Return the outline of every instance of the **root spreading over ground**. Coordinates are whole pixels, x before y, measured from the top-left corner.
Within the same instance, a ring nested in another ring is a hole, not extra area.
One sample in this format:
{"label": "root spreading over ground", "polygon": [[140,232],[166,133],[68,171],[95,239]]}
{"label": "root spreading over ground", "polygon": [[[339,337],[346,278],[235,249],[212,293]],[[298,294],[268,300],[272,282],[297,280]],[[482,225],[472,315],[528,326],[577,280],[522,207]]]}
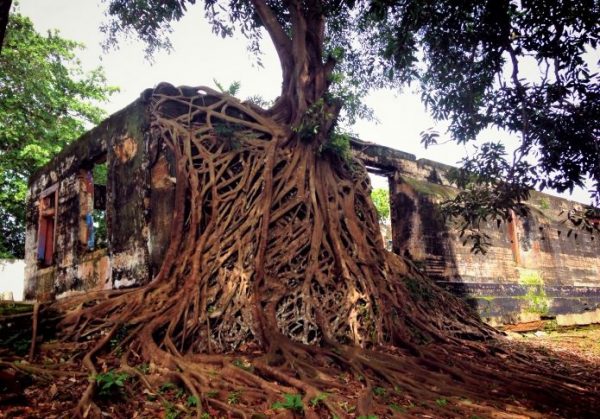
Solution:
{"label": "root spreading over ground", "polygon": [[[176,163],[176,189],[171,241],[161,269],[150,284],[136,289],[91,293],[56,302],[55,308],[61,312],[60,337],[65,342],[93,342],[79,360],[92,378],[103,371],[97,359],[133,376],[150,389],[157,385],[153,377],[177,383],[196,401],[191,408],[198,417],[209,410],[243,418],[271,410],[286,396],[297,395],[307,417],[390,416],[404,411],[391,393],[430,405],[444,416],[461,416],[461,407],[447,407],[443,399],[469,400],[471,404],[464,412],[473,411],[472,403],[515,400],[499,409],[527,415],[535,410],[551,415],[583,416],[600,408],[596,383],[562,375],[525,355],[505,349],[494,330],[482,324],[461,301],[437,288],[407,261],[384,250],[366,171],[361,164],[305,141],[255,107],[207,88],[178,88],[160,84],[153,96],[152,136],[161,151],[172,154]],[[96,380],[90,380],[76,408],[80,416],[100,416],[95,397],[98,390]],[[146,375],[138,366],[147,364],[153,374]],[[385,391],[391,402],[380,404]],[[584,400],[584,405],[573,405],[572,400]]]}

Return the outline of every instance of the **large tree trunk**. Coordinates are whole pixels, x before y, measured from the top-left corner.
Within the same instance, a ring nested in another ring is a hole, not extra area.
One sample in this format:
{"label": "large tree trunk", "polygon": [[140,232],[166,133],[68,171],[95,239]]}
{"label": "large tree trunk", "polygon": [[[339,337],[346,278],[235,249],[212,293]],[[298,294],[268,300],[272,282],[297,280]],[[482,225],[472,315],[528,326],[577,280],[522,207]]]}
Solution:
{"label": "large tree trunk", "polygon": [[0,0],[0,53],[1,53],[8,24],[9,16],[12,0]]}
{"label": "large tree trunk", "polygon": [[[281,94],[268,114],[273,120],[286,128],[289,136],[289,128],[296,132],[310,125],[319,127],[309,140],[318,145],[325,142],[339,114],[341,104],[326,96],[330,83],[330,76],[336,63],[334,57],[323,57],[323,49],[325,38],[325,17],[322,13],[323,6],[319,0],[311,0],[304,2],[296,0],[288,0],[286,4],[290,18],[291,34],[285,33],[269,7],[264,0],[252,0],[257,12],[275,47],[281,64],[283,77]],[[318,120],[313,119],[316,113],[320,116]]]}
{"label": "large tree trunk", "polygon": [[[333,342],[368,346],[413,339],[403,323],[420,321],[404,314],[416,309],[401,280],[407,272],[398,258],[385,252],[374,206],[370,198],[370,185],[367,173],[358,161],[347,161],[334,154],[321,154],[314,143],[288,137],[285,128],[274,121],[251,112],[233,98],[219,96],[205,87],[206,94],[188,97],[166,86],[155,93],[155,135],[158,141],[164,141],[178,161],[176,222],[171,250],[155,283],[165,283],[169,295],[177,294],[178,308],[169,308],[167,317],[181,350],[199,352],[227,352],[253,341],[266,348],[281,335],[306,344]],[[443,322],[471,320],[482,332],[487,330],[462,310],[454,316],[443,316]],[[186,318],[194,318],[187,331],[176,324]],[[419,326],[422,332],[443,333],[434,327]],[[161,285],[160,296],[166,292]]]}

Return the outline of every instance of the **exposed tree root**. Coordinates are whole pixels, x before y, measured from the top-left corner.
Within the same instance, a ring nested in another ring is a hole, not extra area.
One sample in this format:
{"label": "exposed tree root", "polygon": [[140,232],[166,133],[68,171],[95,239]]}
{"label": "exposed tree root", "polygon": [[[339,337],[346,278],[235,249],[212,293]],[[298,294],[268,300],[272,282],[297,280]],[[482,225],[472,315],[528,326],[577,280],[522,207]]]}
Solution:
{"label": "exposed tree root", "polygon": [[[152,365],[152,371],[178,383],[199,400],[196,415],[209,408],[240,418],[268,409],[286,393],[301,394],[305,406],[324,392],[329,396],[320,402],[318,416],[368,415],[376,410],[377,389],[389,389],[430,404],[441,396],[483,401],[504,400],[510,395],[529,400],[530,406],[550,412],[575,396],[590,403],[586,407],[562,406],[564,411],[581,416],[590,408],[600,409],[600,400],[574,378],[557,376],[523,356],[490,344],[499,335],[481,322],[458,299],[440,290],[406,261],[384,250],[366,172],[359,162],[345,160],[329,152],[322,152],[318,143],[304,142],[255,108],[206,88],[177,88],[161,84],[154,93],[153,136],[161,153],[172,153],[176,162],[176,189],[171,241],[160,271],[151,283],[138,289],[91,293],[55,303],[65,315],[60,327],[63,340],[95,342],[81,362],[93,376],[99,372],[95,360],[99,356],[119,359],[119,368],[135,376],[149,388],[156,385],[133,367],[142,364]],[[91,380],[76,409],[80,416],[100,415],[94,400],[97,385]],[[240,400],[228,404],[227,393],[241,392]],[[514,404],[515,412],[527,413],[527,408]],[[108,344],[118,335],[118,349]]]}
{"label": "exposed tree root", "polygon": [[39,306],[40,306],[39,302],[35,302],[32,315],[32,333],[30,349],[29,354],[29,360],[32,361],[35,355],[36,348],[37,334],[38,328]]}

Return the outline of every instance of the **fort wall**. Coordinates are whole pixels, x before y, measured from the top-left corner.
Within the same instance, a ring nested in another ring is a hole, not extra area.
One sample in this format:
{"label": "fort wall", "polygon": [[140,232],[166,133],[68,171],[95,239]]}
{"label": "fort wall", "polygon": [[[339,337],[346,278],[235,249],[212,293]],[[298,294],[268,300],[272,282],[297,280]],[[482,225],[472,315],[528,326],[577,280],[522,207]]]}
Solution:
{"label": "fort wall", "polygon": [[377,145],[356,141],[353,145],[358,157],[379,174],[388,176],[390,187],[391,220],[393,236],[393,252],[409,257],[442,287],[467,299],[485,320],[493,324],[533,321],[542,318],[555,318],[559,324],[600,322],[600,237],[587,232],[574,230],[560,214],[581,204],[534,191],[527,203],[530,213],[525,217],[515,217],[513,222],[499,224],[492,220],[484,226],[484,232],[490,236],[492,244],[486,254],[474,254],[469,245],[464,245],[456,225],[450,220],[445,220],[439,212],[438,204],[455,196],[459,191],[448,180],[446,175],[451,167]]}

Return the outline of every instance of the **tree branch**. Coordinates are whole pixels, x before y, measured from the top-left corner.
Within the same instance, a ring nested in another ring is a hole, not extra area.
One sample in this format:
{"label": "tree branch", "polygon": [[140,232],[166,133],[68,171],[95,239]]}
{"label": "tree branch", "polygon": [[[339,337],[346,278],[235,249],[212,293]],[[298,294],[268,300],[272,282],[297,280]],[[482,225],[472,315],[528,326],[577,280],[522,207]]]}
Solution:
{"label": "tree branch", "polygon": [[271,9],[267,4],[265,0],[251,0],[261,21],[271,38],[276,50],[284,70],[292,64],[291,47],[291,41],[284,31],[281,25],[277,20]]}
{"label": "tree branch", "polygon": [[5,34],[8,23],[9,18],[9,14],[11,6],[12,0],[0,0],[0,52],[1,52]]}

